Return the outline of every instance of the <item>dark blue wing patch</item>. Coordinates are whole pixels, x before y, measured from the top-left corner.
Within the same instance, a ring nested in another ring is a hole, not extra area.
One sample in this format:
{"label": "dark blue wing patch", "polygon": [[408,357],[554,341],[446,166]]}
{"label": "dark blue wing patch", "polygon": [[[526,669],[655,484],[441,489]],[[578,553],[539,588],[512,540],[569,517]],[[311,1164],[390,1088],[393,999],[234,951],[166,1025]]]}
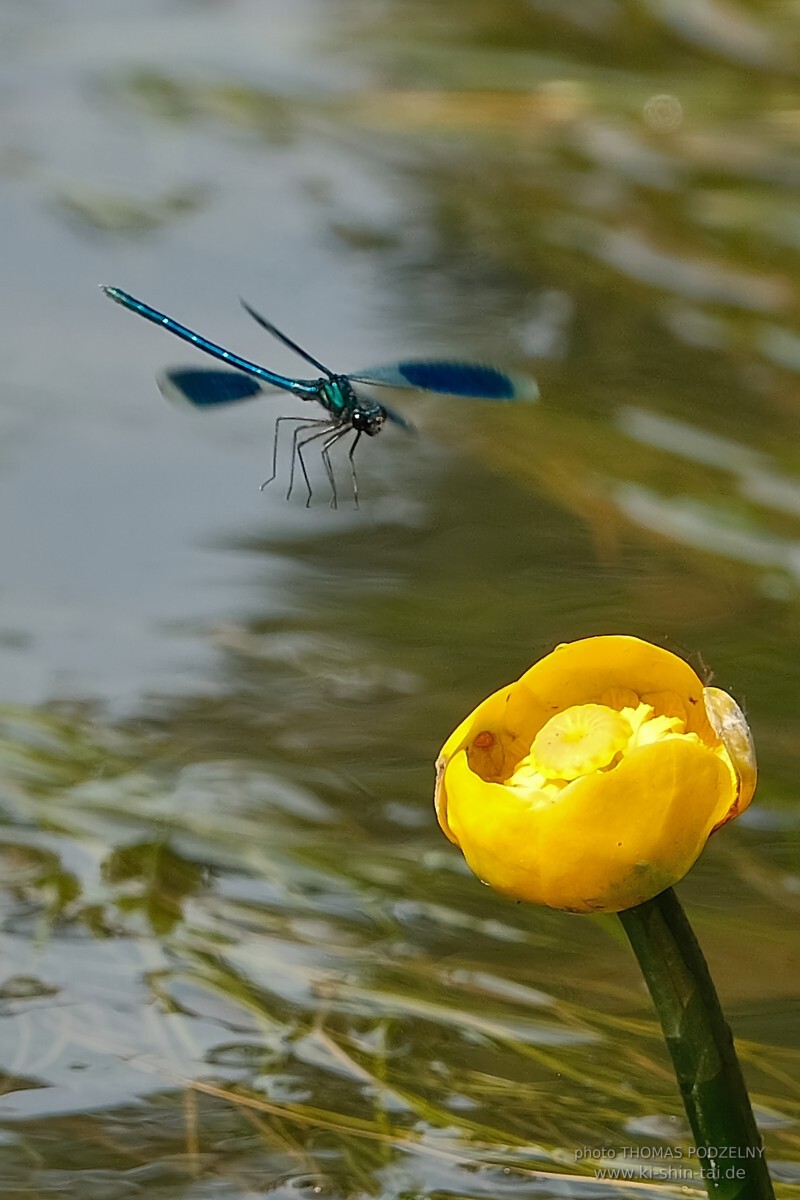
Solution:
{"label": "dark blue wing patch", "polygon": [[411,386],[425,390],[469,397],[478,396],[494,399],[512,399],[515,393],[510,378],[500,371],[488,366],[441,362],[408,361],[397,363],[397,369]]}
{"label": "dark blue wing patch", "polygon": [[412,388],[441,394],[498,401],[531,401],[537,398],[538,390],[532,378],[522,375],[512,375],[489,365],[432,360],[410,360],[370,369],[351,376],[354,380],[367,384]]}
{"label": "dark blue wing patch", "polygon": [[388,420],[412,435],[417,433],[415,426],[403,416],[387,406],[381,405],[385,413]]}
{"label": "dark blue wing patch", "polygon": [[188,402],[198,408],[222,406],[248,399],[260,394],[263,390],[258,381],[238,371],[234,371],[194,368],[174,368],[163,373],[159,380],[159,386],[163,394],[169,398]]}

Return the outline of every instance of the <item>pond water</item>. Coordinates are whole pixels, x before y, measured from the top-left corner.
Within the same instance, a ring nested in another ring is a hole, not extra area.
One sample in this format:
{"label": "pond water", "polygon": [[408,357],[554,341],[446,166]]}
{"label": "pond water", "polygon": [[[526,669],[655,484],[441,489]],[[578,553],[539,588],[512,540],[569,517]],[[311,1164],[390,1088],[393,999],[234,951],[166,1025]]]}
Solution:
{"label": "pond water", "polygon": [[[759,752],[761,780],[753,808],[711,845],[681,888],[737,1039],[776,1182],[800,1185],[800,894],[795,781],[800,770],[800,88],[792,5],[669,3],[363,0],[0,0],[0,223],[3,229],[0,493],[0,897],[0,1172],[2,1196],[475,1197],[623,1194],[588,1158],[655,1146],[689,1150],[680,1101],[655,1018],[618,922],[522,907],[482,889],[434,823],[431,765],[444,739],[476,703],[560,642],[607,631],[631,633],[674,649],[745,705]],[[360,509],[349,503],[346,454],[335,460],[343,500],[332,511],[322,464],[314,464],[312,503],[283,476],[268,488],[274,419],[299,407],[280,395],[221,412],[195,413],[165,404],[154,383],[159,370],[197,355],[101,297],[97,283],[117,284],[274,370],[308,374],[239,309],[241,295],[338,371],[415,355],[487,360],[534,373],[541,401],[510,407],[393,393],[420,436],[393,429],[358,447]]]}

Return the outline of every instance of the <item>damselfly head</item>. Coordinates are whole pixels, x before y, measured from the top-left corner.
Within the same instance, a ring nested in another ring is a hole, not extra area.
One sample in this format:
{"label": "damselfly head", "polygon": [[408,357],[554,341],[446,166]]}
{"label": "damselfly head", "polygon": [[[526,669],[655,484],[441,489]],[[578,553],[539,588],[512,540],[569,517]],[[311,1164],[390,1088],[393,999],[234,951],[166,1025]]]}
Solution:
{"label": "damselfly head", "polygon": [[360,400],[350,414],[349,422],[352,428],[360,433],[365,433],[369,436],[374,436],[380,431],[386,420],[387,414],[383,406],[377,403],[366,403]]}

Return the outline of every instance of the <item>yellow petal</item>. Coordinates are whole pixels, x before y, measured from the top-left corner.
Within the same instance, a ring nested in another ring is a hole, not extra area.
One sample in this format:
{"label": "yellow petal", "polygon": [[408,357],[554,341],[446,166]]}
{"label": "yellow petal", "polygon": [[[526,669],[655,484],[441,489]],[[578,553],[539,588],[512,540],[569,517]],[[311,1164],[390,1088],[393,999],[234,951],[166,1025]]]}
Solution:
{"label": "yellow petal", "polygon": [[544,803],[501,784],[486,783],[470,771],[465,752],[459,752],[446,767],[448,786],[458,801],[450,806],[450,829],[471,868],[486,884],[511,897],[578,912],[617,911],[645,901],[679,880],[698,858],[714,825],[729,808],[734,794],[730,772],[720,758],[695,739],[670,738],[667,742],[642,747],[612,770],[585,777],[566,786],[554,802],[549,796]]}
{"label": "yellow petal", "polygon": [[747,808],[755,791],[757,776],[757,769],[755,749],[751,733],[743,712],[734,699],[722,689],[707,686],[704,690],[704,701],[707,714],[712,727],[726,749],[736,777],[737,789],[731,809],[719,823],[724,824]]}
{"label": "yellow petal", "polygon": [[[702,682],[686,662],[668,651],[634,637],[619,635],[606,635],[564,644],[532,666],[520,679],[517,686],[523,694],[509,703],[509,712],[527,713],[534,721],[538,713],[547,712],[547,717],[572,705],[592,701],[603,702],[602,698],[609,689],[623,688],[643,697],[645,693],[671,693],[679,698],[686,710],[686,732],[694,732],[710,743],[716,740],[705,711]],[[521,715],[516,723],[524,724]]]}

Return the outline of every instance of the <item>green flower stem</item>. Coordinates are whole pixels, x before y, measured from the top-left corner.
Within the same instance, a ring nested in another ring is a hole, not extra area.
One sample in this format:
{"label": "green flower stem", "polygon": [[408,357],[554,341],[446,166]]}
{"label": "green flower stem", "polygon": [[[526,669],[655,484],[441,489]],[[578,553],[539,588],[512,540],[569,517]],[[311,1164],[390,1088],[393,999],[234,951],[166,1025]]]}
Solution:
{"label": "green flower stem", "polygon": [[649,901],[618,914],[638,961],[657,1011],[672,1058],[708,1195],[715,1200],[775,1200],[767,1164],[730,1030],[726,1022],[703,954],[674,890],[669,889]]}

